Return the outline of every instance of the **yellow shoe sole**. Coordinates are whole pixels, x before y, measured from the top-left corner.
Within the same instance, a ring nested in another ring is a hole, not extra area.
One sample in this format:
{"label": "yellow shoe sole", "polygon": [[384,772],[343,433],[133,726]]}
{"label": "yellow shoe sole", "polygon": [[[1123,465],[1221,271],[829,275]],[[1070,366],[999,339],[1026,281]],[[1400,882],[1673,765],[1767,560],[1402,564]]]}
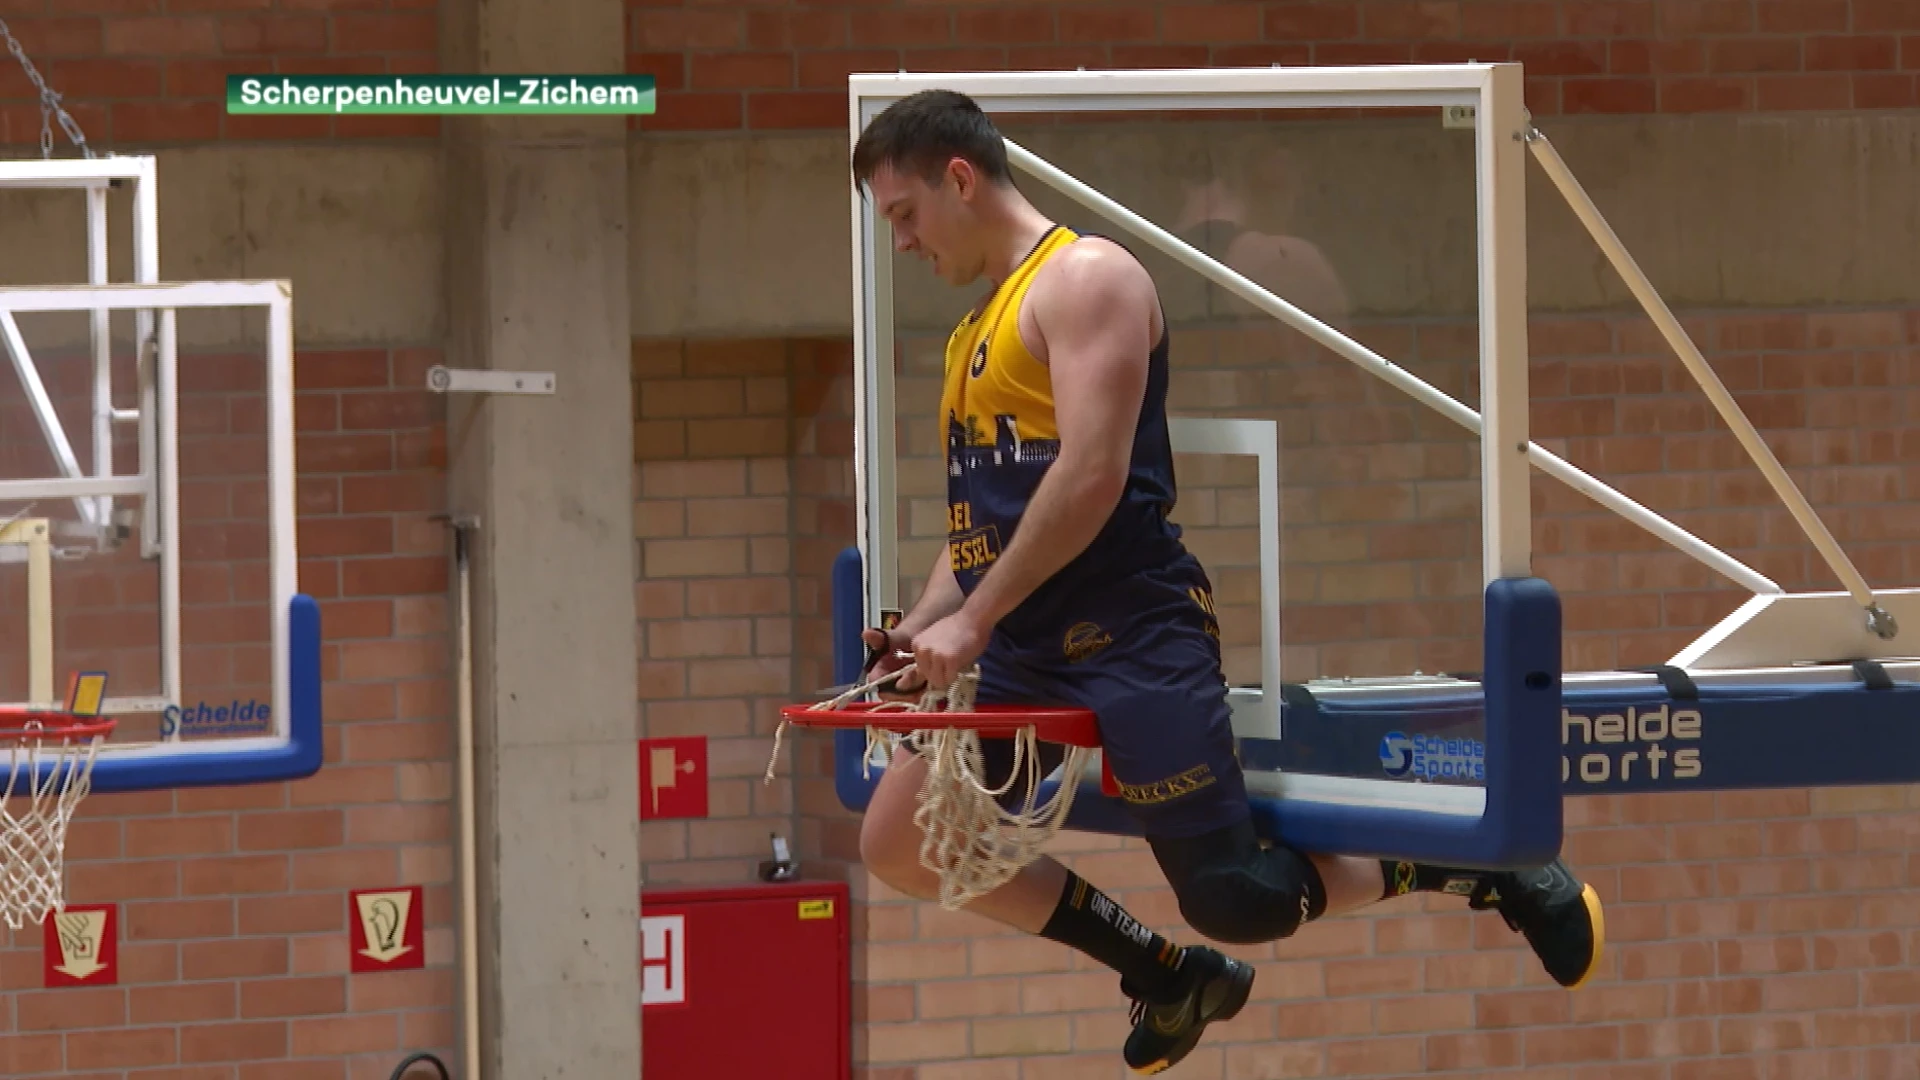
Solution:
{"label": "yellow shoe sole", "polygon": [[1603,906],[1597,892],[1590,883],[1583,886],[1582,897],[1590,917],[1594,939],[1591,957],[1585,972],[1580,978],[1566,987],[1569,991],[1578,989],[1586,983],[1599,968],[1605,949],[1605,922]]}

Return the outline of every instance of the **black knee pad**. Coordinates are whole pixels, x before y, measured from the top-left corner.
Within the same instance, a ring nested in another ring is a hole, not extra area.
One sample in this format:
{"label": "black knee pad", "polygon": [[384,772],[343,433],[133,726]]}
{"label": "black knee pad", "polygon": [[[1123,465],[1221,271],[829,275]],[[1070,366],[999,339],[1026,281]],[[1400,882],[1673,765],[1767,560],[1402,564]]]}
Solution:
{"label": "black knee pad", "polygon": [[1314,865],[1301,854],[1283,847],[1262,848],[1249,824],[1191,838],[1149,840],[1177,898],[1182,916],[1194,931],[1223,944],[1256,944],[1287,938],[1325,910],[1324,886]]}

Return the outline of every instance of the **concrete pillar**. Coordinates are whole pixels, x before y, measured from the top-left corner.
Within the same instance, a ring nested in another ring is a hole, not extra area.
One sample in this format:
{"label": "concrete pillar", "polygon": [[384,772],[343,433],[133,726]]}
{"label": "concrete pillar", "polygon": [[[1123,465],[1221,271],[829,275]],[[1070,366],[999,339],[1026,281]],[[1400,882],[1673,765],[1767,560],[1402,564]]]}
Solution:
{"label": "concrete pillar", "polygon": [[[627,133],[622,118],[450,118],[445,122],[450,366],[553,371],[556,396],[453,395],[447,420],[452,509],[479,518],[473,546],[481,1075],[486,1080],[600,1080],[635,1077],[640,1071],[639,852],[631,422]],[[464,73],[605,74],[624,70],[624,12],[621,0],[452,0],[443,6],[442,71]]]}

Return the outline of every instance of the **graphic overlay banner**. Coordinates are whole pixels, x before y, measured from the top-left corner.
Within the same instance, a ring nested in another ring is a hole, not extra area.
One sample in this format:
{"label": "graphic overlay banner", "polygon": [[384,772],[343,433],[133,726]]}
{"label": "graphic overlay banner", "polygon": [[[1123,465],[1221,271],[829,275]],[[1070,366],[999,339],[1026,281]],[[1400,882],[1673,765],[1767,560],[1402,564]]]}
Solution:
{"label": "graphic overlay banner", "polygon": [[422,886],[415,885],[397,889],[358,890],[350,894],[349,908],[351,967],[353,974],[422,968],[425,962]]}
{"label": "graphic overlay banner", "polygon": [[643,115],[655,113],[655,77],[647,75],[311,75],[244,74],[227,77],[227,113],[233,115]]}
{"label": "graphic overlay banner", "polygon": [[64,911],[49,914],[43,923],[43,983],[46,988],[111,985],[118,981],[117,944],[118,922],[116,905],[68,905]]}

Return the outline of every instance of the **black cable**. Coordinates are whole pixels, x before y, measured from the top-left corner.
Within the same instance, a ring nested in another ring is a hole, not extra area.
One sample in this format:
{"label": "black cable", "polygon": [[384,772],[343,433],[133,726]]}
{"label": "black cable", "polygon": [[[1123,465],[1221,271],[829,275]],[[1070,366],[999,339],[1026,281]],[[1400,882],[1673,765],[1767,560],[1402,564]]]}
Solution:
{"label": "black cable", "polygon": [[430,1063],[438,1072],[440,1080],[451,1080],[451,1076],[445,1064],[435,1055],[429,1052],[418,1052],[402,1061],[391,1076],[389,1080],[402,1080],[415,1064]]}

